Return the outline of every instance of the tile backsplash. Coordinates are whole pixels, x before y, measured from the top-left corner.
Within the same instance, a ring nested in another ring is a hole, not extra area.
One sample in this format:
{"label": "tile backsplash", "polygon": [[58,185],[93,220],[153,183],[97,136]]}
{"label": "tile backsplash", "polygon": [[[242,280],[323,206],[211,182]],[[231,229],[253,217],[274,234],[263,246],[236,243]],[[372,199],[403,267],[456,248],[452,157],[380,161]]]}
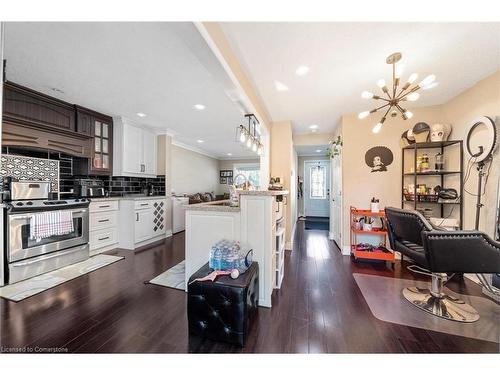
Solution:
{"label": "tile backsplash", "polygon": [[130,194],[142,193],[148,183],[152,184],[156,194],[165,195],[165,176],[159,176],[155,178],[127,177],[95,176],[82,176],[74,174],[73,165],[76,159],[71,156],[65,155],[58,153],[17,149],[10,149],[2,148],[2,156],[1,177],[11,176],[15,178],[51,181],[52,191],[57,191],[67,196],[74,189],[75,180],[84,179],[95,180],[104,186],[111,196],[119,196]]}
{"label": "tile backsplash", "polygon": [[21,180],[27,180],[46,181],[50,182],[52,192],[59,192],[59,185],[60,163],[58,160],[45,159],[41,158],[16,155],[2,154],[1,157],[1,162],[0,175],[2,178],[11,177]]}

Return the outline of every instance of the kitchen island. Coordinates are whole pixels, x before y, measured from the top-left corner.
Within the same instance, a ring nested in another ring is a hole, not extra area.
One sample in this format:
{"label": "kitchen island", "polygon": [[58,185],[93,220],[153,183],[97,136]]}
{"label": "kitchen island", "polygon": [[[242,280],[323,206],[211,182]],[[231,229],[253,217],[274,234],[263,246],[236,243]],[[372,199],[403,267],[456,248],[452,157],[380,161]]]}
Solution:
{"label": "kitchen island", "polygon": [[276,270],[279,266],[276,255],[277,251],[276,244],[277,224],[284,227],[283,210],[283,197],[288,195],[288,191],[280,190],[260,190],[258,191],[239,191],[239,207],[231,207],[228,201],[218,201],[189,205],[185,206],[186,214],[185,272],[186,288],[189,277],[208,261],[210,248],[221,239],[240,241],[243,249],[253,249],[253,260],[259,263],[259,306],[271,307],[271,294],[276,284]]}

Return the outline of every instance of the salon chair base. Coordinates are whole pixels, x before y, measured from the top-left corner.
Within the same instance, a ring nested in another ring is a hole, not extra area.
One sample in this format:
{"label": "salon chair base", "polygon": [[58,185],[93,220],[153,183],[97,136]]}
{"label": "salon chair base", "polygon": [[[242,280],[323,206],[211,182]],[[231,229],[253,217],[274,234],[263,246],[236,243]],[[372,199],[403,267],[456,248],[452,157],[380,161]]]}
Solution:
{"label": "salon chair base", "polygon": [[431,290],[414,287],[410,287],[403,290],[403,295],[410,303],[426,312],[439,317],[458,322],[469,323],[477,321],[479,318],[479,314],[472,306],[457,298],[441,293],[434,296]]}

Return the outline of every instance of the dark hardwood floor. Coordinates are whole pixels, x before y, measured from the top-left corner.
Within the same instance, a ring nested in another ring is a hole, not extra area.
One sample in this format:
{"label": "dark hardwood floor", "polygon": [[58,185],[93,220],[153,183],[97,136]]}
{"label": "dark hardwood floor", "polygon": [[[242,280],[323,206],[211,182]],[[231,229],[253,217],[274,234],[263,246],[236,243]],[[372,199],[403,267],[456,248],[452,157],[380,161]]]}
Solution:
{"label": "dark hardwood floor", "polygon": [[[260,308],[245,347],[241,348],[187,336],[186,295],[181,291],[143,283],[184,259],[184,233],[175,235],[163,244],[135,253],[123,250],[111,251],[116,254],[125,255],[125,259],[17,303],[0,299],[0,334],[2,347],[61,348],[69,352],[176,353],[195,352],[310,353],[433,353],[441,352],[498,353],[500,348],[494,343],[388,323],[374,318],[352,276],[353,272],[419,279],[418,275],[408,272],[404,264],[397,263],[394,270],[385,264],[353,263],[349,257],[342,256],[334,243],[328,240],[326,231],[306,230],[300,221],[294,241],[294,251],[286,256],[286,271],[282,289],[274,293],[272,309]],[[479,294],[480,290],[474,283],[458,279],[448,283],[448,287],[460,293]]]}

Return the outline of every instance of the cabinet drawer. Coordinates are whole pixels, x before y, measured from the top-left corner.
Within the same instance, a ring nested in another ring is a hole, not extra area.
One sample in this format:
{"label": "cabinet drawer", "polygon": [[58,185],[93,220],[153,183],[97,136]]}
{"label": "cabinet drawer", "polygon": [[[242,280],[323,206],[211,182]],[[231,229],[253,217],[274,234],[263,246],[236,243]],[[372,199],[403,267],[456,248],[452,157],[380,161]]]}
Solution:
{"label": "cabinet drawer", "polygon": [[108,228],[115,227],[117,223],[117,211],[107,211],[103,212],[96,212],[90,214],[90,231]]}
{"label": "cabinet drawer", "polygon": [[98,230],[91,232],[89,236],[90,242],[90,250],[94,250],[117,243],[117,232],[116,228],[111,228],[107,229]]}
{"label": "cabinet drawer", "polygon": [[153,206],[153,201],[151,200],[139,200],[134,202],[134,209],[136,210],[152,208]]}
{"label": "cabinet drawer", "polygon": [[99,212],[110,211],[114,211],[118,210],[118,203],[120,203],[116,200],[112,201],[95,201],[90,203],[90,212]]}

